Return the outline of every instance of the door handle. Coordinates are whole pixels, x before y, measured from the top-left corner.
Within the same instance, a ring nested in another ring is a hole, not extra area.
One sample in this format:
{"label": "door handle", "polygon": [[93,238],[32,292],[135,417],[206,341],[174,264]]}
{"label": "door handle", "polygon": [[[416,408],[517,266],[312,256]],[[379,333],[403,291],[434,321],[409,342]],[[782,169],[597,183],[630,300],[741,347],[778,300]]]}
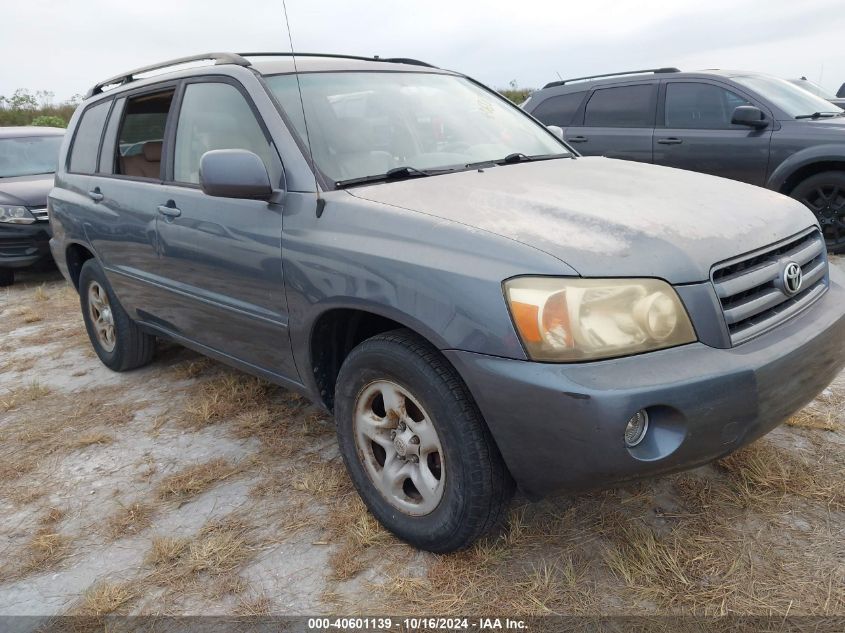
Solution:
{"label": "door handle", "polygon": [[567,142],[576,143],[580,143],[587,142],[588,138],[584,136],[579,135],[579,136],[570,137],[566,139]]}
{"label": "door handle", "polygon": [[683,140],[679,138],[675,137],[671,137],[667,138],[662,138],[655,141],[659,144],[667,145],[671,145],[682,144]]}
{"label": "door handle", "polygon": [[93,190],[89,191],[88,194],[91,200],[95,202],[101,202],[104,198],[104,194],[101,193],[99,186]]}
{"label": "door handle", "polygon": [[181,210],[174,205],[173,201],[168,201],[168,203],[162,205],[158,205],[157,209],[160,214],[170,218],[175,218],[181,216]]}

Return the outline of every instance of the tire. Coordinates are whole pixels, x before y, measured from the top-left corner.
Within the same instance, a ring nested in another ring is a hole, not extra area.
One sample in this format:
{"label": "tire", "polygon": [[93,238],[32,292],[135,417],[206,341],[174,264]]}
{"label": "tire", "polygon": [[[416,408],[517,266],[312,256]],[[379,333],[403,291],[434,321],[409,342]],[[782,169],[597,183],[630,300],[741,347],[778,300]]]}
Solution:
{"label": "tire", "polygon": [[828,171],[811,176],[798,184],[791,192],[791,196],[805,205],[815,214],[820,224],[829,251],[839,254],[845,253],[845,171]]}
{"label": "tire", "polygon": [[13,285],[15,277],[14,270],[9,268],[0,268],[0,287],[5,287]]}
{"label": "tire", "polygon": [[[97,355],[106,366],[115,371],[121,372],[140,367],[149,363],[153,358],[155,346],[155,337],[143,332],[123,309],[113,291],[100,265],[92,258],[84,263],[79,276],[79,289],[80,303],[87,332],[92,345]],[[103,334],[103,330],[111,320],[111,337]],[[102,317],[95,321],[97,313]]]}
{"label": "tire", "polygon": [[[396,330],[367,339],[351,351],[339,372],[335,396],[335,414],[340,450],[355,488],[373,515],[396,536],[418,548],[438,553],[447,553],[465,548],[501,523],[515,486],[495,443],[475,403],[459,375],[433,346],[408,330]],[[384,477],[390,471],[395,477]]]}

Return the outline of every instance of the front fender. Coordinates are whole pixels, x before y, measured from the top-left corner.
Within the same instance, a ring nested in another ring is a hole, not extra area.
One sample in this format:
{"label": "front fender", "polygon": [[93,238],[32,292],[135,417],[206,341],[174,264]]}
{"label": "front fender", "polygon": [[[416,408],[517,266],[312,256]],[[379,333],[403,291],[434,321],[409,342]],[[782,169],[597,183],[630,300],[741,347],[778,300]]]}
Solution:
{"label": "front fender", "polygon": [[776,191],[780,191],[794,173],[800,169],[814,163],[833,161],[845,162],[845,143],[834,143],[812,146],[794,153],[781,163],[771,174],[766,184],[767,188]]}

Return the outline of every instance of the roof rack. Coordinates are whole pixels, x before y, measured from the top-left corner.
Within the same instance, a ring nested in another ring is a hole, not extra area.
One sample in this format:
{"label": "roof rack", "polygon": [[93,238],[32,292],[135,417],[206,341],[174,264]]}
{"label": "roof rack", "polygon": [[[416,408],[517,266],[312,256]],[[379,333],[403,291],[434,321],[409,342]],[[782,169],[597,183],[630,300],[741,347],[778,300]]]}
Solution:
{"label": "roof rack", "polygon": [[659,74],[664,73],[674,73],[681,72],[680,69],[672,67],[663,67],[665,68],[648,69],[620,72],[581,77],[551,82],[545,85],[543,89],[564,85],[568,83],[582,81],[604,78],[649,73]]}
{"label": "roof rack", "polygon": [[339,54],[323,53],[291,52],[248,52],[246,53],[238,53],[238,55],[245,58],[250,57],[315,57],[356,60],[364,61],[407,64],[433,68],[437,67],[426,62],[410,58],[384,58],[377,55],[372,57]]}
{"label": "roof rack", "polygon": [[422,61],[409,58],[382,58],[378,56],[370,57],[337,54],[321,53],[275,52],[250,52],[246,53],[208,53],[179,58],[139,68],[116,75],[98,83],[87,92],[86,98],[102,93],[105,87],[123,85],[136,80],[136,76],[145,73],[193,62],[204,61],[213,61],[215,65],[232,64],[247,67],[251,65],[247,57],[317,57],[406,64],[433,68],[437,67]]}
{"label": "roof rack", "polygon": [[207,53],[174,59],[128,71],[107,79],[98,83],[87,92],[86,98],[101,93],[106,86],[121,85],[134,81],[136,75],[188,63],[200,61],[214,61],[215,65],[224,64],[234,64],[242,66],[250,66],[249,62],[241,56],[233,53]]}

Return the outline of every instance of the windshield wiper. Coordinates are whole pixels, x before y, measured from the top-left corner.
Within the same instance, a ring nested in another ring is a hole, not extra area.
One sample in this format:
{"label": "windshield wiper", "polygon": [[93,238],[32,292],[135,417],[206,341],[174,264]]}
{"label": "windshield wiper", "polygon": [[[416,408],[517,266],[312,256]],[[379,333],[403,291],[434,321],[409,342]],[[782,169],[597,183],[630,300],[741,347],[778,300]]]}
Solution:
{"label": "windshield wiper", "polygon": [[560,158],[572,157],[572,154],[568,152],[549,154],[531,155],[527,155],[521,152],[516,152],[499,159],[493,159],[466,164],[466,168],[471,168],[488,165],[505,165],[526,162],[549,160]]}
{"label": "windshield wiper", "polygon": [[816,113],[795,116],[795,120],[806,119],[831,118],[839,115],[841,113],[831,112],[814,112]]}
{"label": "windshield wiper", "polygon": [[452,169],[423,170],[410,166],[402,166],[393,168],[382,174],[371,175],[367,176],[352,178],[335,182],[335,187],[340,188],[361,184],[376,182],[382,182],[394,180],[401,180],[410,178],[425,177],[453,171]]}

